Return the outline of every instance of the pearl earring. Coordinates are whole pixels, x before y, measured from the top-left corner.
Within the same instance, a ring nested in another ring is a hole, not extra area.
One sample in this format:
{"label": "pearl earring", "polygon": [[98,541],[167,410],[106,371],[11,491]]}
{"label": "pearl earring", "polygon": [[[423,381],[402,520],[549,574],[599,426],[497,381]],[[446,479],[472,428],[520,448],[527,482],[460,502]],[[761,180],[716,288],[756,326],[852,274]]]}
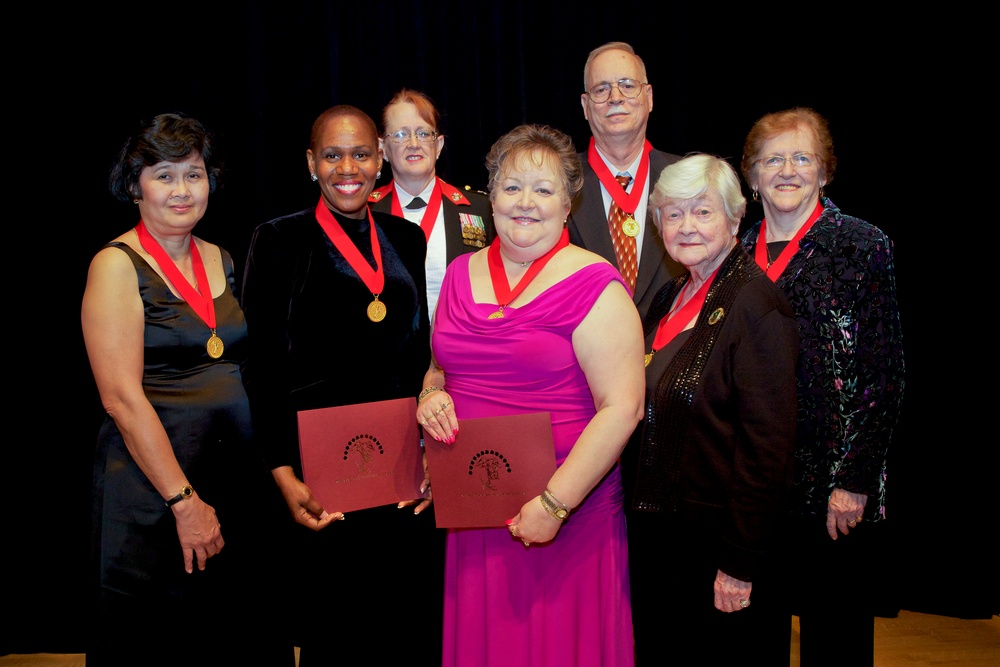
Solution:
{"label": "pearl earring", "polygon": [[312,173],[311,175],[311,179],[314,183],[315,182],[319,179],[318,178],[315,173]]}
{"label": "pearl earring", "polygon": [[137,205],[138,204],[140,200],[138,198],[134,198],[133,201],[133,203]]}

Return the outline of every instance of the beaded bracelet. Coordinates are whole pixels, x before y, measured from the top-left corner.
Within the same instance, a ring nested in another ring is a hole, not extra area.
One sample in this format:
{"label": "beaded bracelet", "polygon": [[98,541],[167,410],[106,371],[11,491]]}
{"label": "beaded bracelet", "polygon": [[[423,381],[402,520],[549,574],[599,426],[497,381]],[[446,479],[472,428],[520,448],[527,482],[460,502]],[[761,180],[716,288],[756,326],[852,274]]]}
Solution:
{"label": "beaded bracelet", "polygon": [[442,390],[440,387],[433,386],[429,386],[421,391],[417,399],[418,403],[424,399],[425,397],[434,392]]}

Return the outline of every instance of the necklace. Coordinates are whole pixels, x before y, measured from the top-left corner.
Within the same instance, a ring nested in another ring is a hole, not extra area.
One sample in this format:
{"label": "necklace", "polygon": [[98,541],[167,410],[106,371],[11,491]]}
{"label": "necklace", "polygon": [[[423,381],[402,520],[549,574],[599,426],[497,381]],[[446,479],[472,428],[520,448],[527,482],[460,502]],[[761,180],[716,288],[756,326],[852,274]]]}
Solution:
{"label": "necklace", "polygon": [[504,317],[503,312],[506,306],[519,296],[531,281],[557,252],[569,244],[568,229],[564,228],[555,246],[538,259],[519,263],[523,266],[532,265],[512,290],[507,279],[500,250],[500,240],[498,236],[489,247],[487,257],[491,280],[499,306],[498,310],[489,315],[487,319],[499,319]]}
{"label": "necklace", "polygon": [[381,251],[377,235],[377,229],[370,210],[366,207],[370,230],[372,252],[376,267],[373,269],[348,236],[327,207],[321,197],[316,209],[316,219],[332,242],[345,258],[371,293],[375,299],[367,306],[367,316],[373,322],[380,322],[386,317],[386,308],[383,302],[379,301],[379,297],[384,287],[385,278],[382,263]]}
{"label": "necklace", "polygon": [[213,359],[218,359],[222,356],[224,349],[223,341],[216,335],[216,318],[210,285],[204,265],[192,234],[189,247],[197,285],[191,285],[167,253],[145,227],[144,222],[140,219],[136,231],[140,244],[155,260],[185,301],[210,328],[211,334],[206,344],[207,353]]}
{"label": "necklace", "polygon": [[[708,291],[718,272],[718,267],[688,300],[682,304],[681,299],[687,293],[690,282],[694,278],[690,276],[682,293],[678,295],[677,305],[673,308],[661,319],[650,352],[644,356],[644,365],[648,367],[657,351],[667,344],[682,331],[687,324],[701,309],[704,304]],[[712,314],[709,323],[714,325],[722,316],[721,308]]]}

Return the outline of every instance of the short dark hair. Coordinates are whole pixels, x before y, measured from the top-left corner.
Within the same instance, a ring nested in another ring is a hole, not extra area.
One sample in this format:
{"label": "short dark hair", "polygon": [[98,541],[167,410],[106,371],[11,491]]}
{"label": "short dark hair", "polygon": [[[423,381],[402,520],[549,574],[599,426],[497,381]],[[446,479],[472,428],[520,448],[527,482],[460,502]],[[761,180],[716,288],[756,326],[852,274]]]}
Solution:
{"label": "short dark hair", "polygon": [[139,180],[142,170],[162,162],[179,162],[193,152],[198,153],[204,160],[209,179],[210,193],[215,191],[223,168],[215,155],[213,135],[201,121],[180,113],[164,113],[142,122],[138,132],[125,141],[111,169],[109,177],[109,188],[112,195],[122,201],[129,202],[142,196]]}
{"label": "short dark hair", "polygon": [[328,108],[315,119],[310,132],[310,149],[315,151],[322,147],[318,145],[327,122],[333,118],[342,117],[352,117],[361,121],[371,132],[377,144],[379,136],[375,123],[369,115],[359,108],[351,105],[342,104]]}

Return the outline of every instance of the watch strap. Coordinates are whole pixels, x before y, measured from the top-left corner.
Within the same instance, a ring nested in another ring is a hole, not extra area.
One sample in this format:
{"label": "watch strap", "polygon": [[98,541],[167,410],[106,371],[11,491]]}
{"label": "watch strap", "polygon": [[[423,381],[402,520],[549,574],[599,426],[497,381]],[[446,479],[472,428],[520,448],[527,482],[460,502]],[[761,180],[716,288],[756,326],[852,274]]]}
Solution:
{"label": "watch strap", "polygon": [[193,494],[193,489],[191,485],[185,485],[177,495],[165,501],[165,504],[168,508],[183,500],[190,498]]}

